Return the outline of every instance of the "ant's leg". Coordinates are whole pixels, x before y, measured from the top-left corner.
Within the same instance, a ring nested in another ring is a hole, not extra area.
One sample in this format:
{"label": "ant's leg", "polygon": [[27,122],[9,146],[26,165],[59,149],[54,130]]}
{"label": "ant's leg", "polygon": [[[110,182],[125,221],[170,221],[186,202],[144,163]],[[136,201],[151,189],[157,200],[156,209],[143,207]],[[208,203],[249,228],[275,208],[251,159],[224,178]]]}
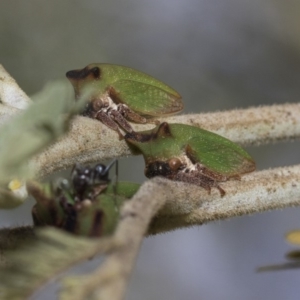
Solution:
{"label": "ant's leg", "polygon": [[119,169],[118,164],[118,160],[116,160],[116,183],[118,183]]}
{"label": "ant's leg", "polygon": [[118,176],[118,160],[116,159],[112,162],[115,163],[116,176],[115,185],[114,183],[113,188],[114,198],[113,196],[114,201],[115,209],[117,212],[119,211],[116,198],[117,196],[117,192]]}

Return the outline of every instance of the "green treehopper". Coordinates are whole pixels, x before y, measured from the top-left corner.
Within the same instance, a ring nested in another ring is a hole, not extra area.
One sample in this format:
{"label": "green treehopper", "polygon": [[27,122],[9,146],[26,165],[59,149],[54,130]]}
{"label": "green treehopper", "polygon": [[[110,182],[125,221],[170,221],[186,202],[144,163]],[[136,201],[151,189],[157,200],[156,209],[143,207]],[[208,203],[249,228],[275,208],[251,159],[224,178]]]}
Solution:
{"label": "green treehopper", "polygon": [[172,180],[187,182],[198,185],[204,188],[209,192],[213,186],[220,191],[221,196],[225,196],[225,192],[218,183],[232,179],[240,179],[240,175],[251,172],[255,170],[255,162],[247,152],[238,145],[227,139],[221,136],[203,129],[192,126],[181,124],[169,124],[165,122],[153,129],[147,131],[127,133],[125,139],[133,149],[144,156],[145,164],[145,175],[149,178],[156,176],[163,176]]}
{"label": "green treehopper", "polygon": [[126,132],[132,132],[132,129],[127,120],[140,123],[156,122],[150,118],[175,114],[183,109],[183,104],[180,95],[172,88],[160,81],[144,73],[127,67],[111,64],[93,63],[82,69],[69,71],[65,74],[74,87],[76,99],[86,91],[91,94],[90,99],[85,108],[82,114],[99,120],[112,129],[118,132],[121,138],[123,136],[120,131],[119,126],[123,128]]}

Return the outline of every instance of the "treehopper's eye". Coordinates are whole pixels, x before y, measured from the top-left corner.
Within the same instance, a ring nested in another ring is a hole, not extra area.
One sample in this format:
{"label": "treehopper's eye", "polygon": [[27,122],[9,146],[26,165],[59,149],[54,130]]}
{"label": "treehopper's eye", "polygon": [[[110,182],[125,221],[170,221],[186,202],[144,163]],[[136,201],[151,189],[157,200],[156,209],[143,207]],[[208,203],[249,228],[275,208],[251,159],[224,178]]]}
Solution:
{"label": "treehopper's eye", "polygon": [[97,79],[101,78],[100,77],[100,68],[99,67],[95,67],[91,69],[91,73],[92,73],[94,78]]}
{"label": "treehopper's eye", "polygon": [[176,171],[180,168],[182,164],[180,160],[181,159],[175,158],[173,158],[168,161],[169,166],[172,171]]}

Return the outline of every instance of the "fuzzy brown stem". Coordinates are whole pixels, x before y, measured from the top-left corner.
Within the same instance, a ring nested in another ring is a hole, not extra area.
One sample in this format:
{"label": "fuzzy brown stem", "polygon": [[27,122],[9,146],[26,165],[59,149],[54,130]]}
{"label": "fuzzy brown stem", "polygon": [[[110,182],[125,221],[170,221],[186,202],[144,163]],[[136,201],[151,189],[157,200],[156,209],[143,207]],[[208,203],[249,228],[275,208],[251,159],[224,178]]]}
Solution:
{"label": "fuzzy brown stem", "polygon": [[[146,234],[150,221],[163,205],[167,197],[168,192],[163,182],[156,183],[156,180],[146,182],[130,201],[125,204],[120,213],[120,220],[114,235],[113,239],[116,246],[111,252],[101,267],[91,274],[82,277],[68,278],[65,283],[66,287],[62,295],[62,299],[71,299],[76,300],[87,299],[91,294],[96,295],[95,299],[115,299],[113,300],[123,299],[130,275],[132,272],[137,255],[144,236]],[[155,186],[159,197],[153,197],[153,183]]]}
{"label": "fuzzy brown stem", "polygon": [[[165,118],[164,121],[172,123],[180,123],[194,125],[214,132],[242,145],[246,145],[263,144],[271,142],[276,142],[284,140],[292,140],[300,137],[300,104],[285,104],[281,105],[276,105],[214,113],[191,115],[184,115]],[[33,162],[38,174],[42,177],[51,173],[71,166],[76,162],[80,163],[95,162],[123,156],[127,156],[132,154],[128,146],[125,141],[119,141],[117,133],[109,129],[98,121],[82,117],[78,117],[72,122],[70,132],[63,138],[34,159]],[[150,124],[140,125],[135,124],[134,130],[145,130],[154,127]]]}

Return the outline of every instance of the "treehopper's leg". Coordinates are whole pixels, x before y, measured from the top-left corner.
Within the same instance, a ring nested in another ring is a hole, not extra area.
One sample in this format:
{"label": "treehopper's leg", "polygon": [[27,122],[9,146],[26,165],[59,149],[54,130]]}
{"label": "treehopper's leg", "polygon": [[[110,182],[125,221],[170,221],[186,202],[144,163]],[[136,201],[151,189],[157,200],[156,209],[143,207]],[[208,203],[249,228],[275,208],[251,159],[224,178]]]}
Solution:
{"label": "treehopper's leg", "polygon": [[95,118],[99,120],[104,124],[110,128],[115,131],[119,134],[119,140],[122,140],[124,137],[119,128],[117,123],[113,120],[104,112],[100,110],[95,114]]}
{"label": "treehopper's leg", "polygon": [[213,171],[200,164],[196,164],[197,166],[197,170],[202,174],[210,178],[219,182],[224,182],[232,179],[235,180],[241,180],[241,176],[237,174],[231,175],[229,176],[223,175],[219,173]]}
{"label": "treehopper's leg", "polygon": [[159,120],[151,118],[147,118],[146,121],[146,123],[155,124],[156,125],[160,125],[161,123]]}
{"label": "treehopper's leg", "polygon": [[198,163],[197,162],[196,167],[198,172],[211,179],[217,181],[226,181],[230,178],[228,176],[222,175],[206,168],[206,167]]}
{"label": "treehopper's leg", "polygon": [[119,111],[115,110],[111,110],[109,113],[120,126],[127,132],[131,133],[133,130],[131,126],[127,121],[122,115]]}
{"label": "treehopper's leg", "polygon": [[219,186],[218,182],[208,177],[204,174],[199,173],[196,171],[188,173],[185,173],[184,171],[180,171],[172,178],[175,180],[181,181],[193,184],[200,186],[206,190],[207,190],[210,195],[211,190],[212,186],[218,189],[222,198],[225,194],[225,191]]}
{"label": "treehopper's leg", "polygon": [[125,118],[136,123],[143,124],[148,123],[148,120],[144,117],[143,117],[132,110],[126,105],[122,104],[118,104],[118,110],[124,117]]}

